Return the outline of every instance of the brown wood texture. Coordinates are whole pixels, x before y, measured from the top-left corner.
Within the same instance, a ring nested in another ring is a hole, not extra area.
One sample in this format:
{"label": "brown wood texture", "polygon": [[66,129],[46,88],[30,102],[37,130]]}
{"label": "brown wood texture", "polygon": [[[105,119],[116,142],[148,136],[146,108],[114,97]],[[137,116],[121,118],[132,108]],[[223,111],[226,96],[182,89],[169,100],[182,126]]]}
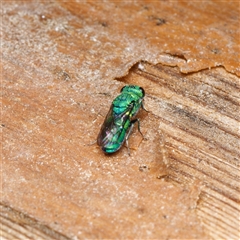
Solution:
{"label": "brown wood texture", "polygon": [[[2,138],[0,235],[2,239],[166,239],[239,239],[240,204],[239,169],[239,2],[205,2],[135,1],[115,2],[111,1],[97,2],[57,1],[50,3],[38,1],[2,1],[2,52],[1,67],[2,99],[1,124]],[[138,116],[145,139],[134,129],[129,140],[131,156],[124,145],[115,155],[105,155],[95,143],[98,132],[111,103],[125,84],[136,84],[142,86],[146,93],[144,105],[148,112],[141,110]]]}

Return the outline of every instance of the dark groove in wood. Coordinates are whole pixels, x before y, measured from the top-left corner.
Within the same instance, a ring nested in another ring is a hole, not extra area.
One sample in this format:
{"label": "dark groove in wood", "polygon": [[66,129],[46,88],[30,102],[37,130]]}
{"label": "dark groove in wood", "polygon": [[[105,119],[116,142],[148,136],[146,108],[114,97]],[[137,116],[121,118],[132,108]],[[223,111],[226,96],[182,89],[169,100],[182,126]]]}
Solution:
{"label": "dark groove in wood", "polygon": [[[136,73],[137,74],[149,80],[159,84],[159,85],[167,87],[169,89],[179,95],[180,94],[181,96],[186,97],[183,90],[176,91],[176,89],[174,88],[169,84],[165,81],[161,81],[162,79],[152,73],[140,70],[137,70]],[[220,112],[226,116],[235,120],[240,121],[240,118],[236,117],[239,115],[235,115],[230,112],[226,112],[226,111],[217,106],[211,107],[214,105],[202,100],[196,94],[196,99],[195,97],[191,97],[191,95],[188,95],[187,99],[188,98],[190,99],[198,104],[200,104],[204,107],[208,106],[210,108],[216,110],[216,109],[221,111],[218,112]],[[229,96],[226,96],[227,93],[224,94],[224,99],[229,98],[229,102],[231,102],[236,108],[239,107],[239,102]],[[176,74],[175,70],[168,73],[165,69],[165,73],[167,73],[171,75],[171,76],[175,74],[175,76],[179,78],[179,74]],[[198,85],[200,85],[199,82],[201,82],[205,84],[206,85],[208,85],[212,88],[216,88],[216,87],[202,81],[198,79]],[[216,94],[214,95],[220,96],[220,99],[223,99],[221,95],[220,94],[215,92],[213,95]],[[160,68],[164,71],[165,68]],[[159,70],[155,65],[154,67],[156,68]],[[186,80],[190,82],[192,81],[188,80]]]}
{"label": "dark groove in wood", "polygon": [[[9,229],[11,229],[14,225],[15,223],[16,227],[18,225],[24,228],[26,231],[31,232],[31,228],[36,230],[36,231],[53,239],[66,240],[71,240],[68,237],[54,230],[48,226],[45,225],[38,222],[37,220],[30,217],[25,214],[14,209],[3,203],[0,203],[1,210],[0,214],[3,218],[9,220],[7,221],[12,222],[12,225],[8,225]],[[14,231],[18,231],[21,234],[27,235],[24,233],[18,229],[14,228]],[[33,236],[34,235],[38,235],[34,230]],[[30,237],[27,238],[31,238],[31,235]]]}
{"label": "dark groove in wood", "polygon": [[[173,128],[177,128],[188,133],[190,135],[200,139],[206,142],[208,142],[208,139],[198,134],[196,134],[191,131],[186,131],[186,129],[183,129],[185,128],[178,125],[174,125],[173,127],[173,123],[169,121],[164,118],[157,115],[153,114],[155,118],[159,119],[163,122],[167,124]],[[217,147],[222,149],[226,152],[231,153],[232,156],[233,152],[237,157],[239,154],[237,150],[235,151],[230,150],[224,147],[225,146],[216,142],[214,142],[214,145]],[[237,159],[236,158],[236,163],[238,163]],[[236,166],[238,166],[237,164]]]}
{"label": "dark groove in wood", "polygon": [[[234,197],[224,191],[222,191],[219,187],[215,187],[214,185],[207,183],[209,182],[204,181],[201,179],[199,180],[202,180],[203,184],[207,187],[219,193],[227,198],[228,198],[237,203],[240,203],[240,199],[234,196]],[[188,176],[188,177],[191,175],[182,170],[180,170],[174,166],[172,164],[171,166],[167,167],[171,170],[176,173],[180,174],[184,176]],[[209,177],[214,179],[215,181],[219,182],[221,182],[217,180],[205,173],[201,171],[197,171],[200,172],[204,173],[203,174],[208,176]],[[178,161],[177,159],[173,159],[172,157],[173,160]],[[179,184],[180,183],[182,182],[178,180]],[[174,178],[173,181],[175,178],[174,176]]]}

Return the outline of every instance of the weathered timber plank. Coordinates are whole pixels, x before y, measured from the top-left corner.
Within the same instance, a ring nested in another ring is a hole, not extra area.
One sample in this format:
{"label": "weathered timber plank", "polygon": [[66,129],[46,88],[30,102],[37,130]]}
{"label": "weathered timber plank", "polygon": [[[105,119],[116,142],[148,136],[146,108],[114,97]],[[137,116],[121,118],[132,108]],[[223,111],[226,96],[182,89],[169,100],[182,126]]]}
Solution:
{"label": "weathered timber plank", "polygon": [[[239,158],[239,78],[226,72],[225,70],[221,68],[206,70],[196,73],[186,75],[179,72],[177,68],[158,65],[154,66],[143,62],[136,65],[132,73],[128,76],[122,79],[125,83],[133,83],[140,84],[145,87],[148,91],[147,105],[151,105],[151,112],[156,121],[158,122],[160,131],[163,136],[166,157],[165,159],[170,179],[185,184],[196,184],[202,187],[201,193],[199,197],[198,211],[204,225],[213,238],[222,238],[237,239],[239,232],[239,218],[240,210],[239,205],[240,183]],[[216,209],[218,209],[219,214],[216,214]]]}

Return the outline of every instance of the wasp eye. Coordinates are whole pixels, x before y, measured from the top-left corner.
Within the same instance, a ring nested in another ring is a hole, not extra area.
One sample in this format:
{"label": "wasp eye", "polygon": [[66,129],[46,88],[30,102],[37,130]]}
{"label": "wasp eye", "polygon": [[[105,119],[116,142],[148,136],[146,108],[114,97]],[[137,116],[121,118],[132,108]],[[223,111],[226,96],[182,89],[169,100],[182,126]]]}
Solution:
{"label": "wasp eye", "polygon": [[126,86],[122,87],[123,88],[119,91],[122,92],[123,90]]}
{"label": "wasp eye", "polygon": [[141,86],[140,88],[142,92],[144,98],[145,95],[145,92],[143,88]]}

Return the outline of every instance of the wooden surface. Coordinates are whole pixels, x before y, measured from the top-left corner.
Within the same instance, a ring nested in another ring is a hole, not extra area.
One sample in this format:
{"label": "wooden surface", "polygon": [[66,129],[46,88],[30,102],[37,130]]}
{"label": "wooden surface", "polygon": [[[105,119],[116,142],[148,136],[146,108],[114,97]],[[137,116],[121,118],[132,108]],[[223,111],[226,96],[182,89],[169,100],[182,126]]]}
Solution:
{"label": "wooden surface", "polygon": [[[239,35],[239,2],[153,2],[149,1],[116,3],[112,2],[63,2],[43,3],[36,1],[12,2],[4,1],[2,5],[2,57],[1,62],[2,102],[1,129],[2,133],[1,198],[0,230],[2,239],[117,239],[239,239],[239,198]],[[112,101],[124,84],[138,84],[146,90],[145,105],[149,112],[139,112],[144,140],[135,128],[129,140],[131,157],[124,146],[118,153],[106,156],[94,142]]]}

